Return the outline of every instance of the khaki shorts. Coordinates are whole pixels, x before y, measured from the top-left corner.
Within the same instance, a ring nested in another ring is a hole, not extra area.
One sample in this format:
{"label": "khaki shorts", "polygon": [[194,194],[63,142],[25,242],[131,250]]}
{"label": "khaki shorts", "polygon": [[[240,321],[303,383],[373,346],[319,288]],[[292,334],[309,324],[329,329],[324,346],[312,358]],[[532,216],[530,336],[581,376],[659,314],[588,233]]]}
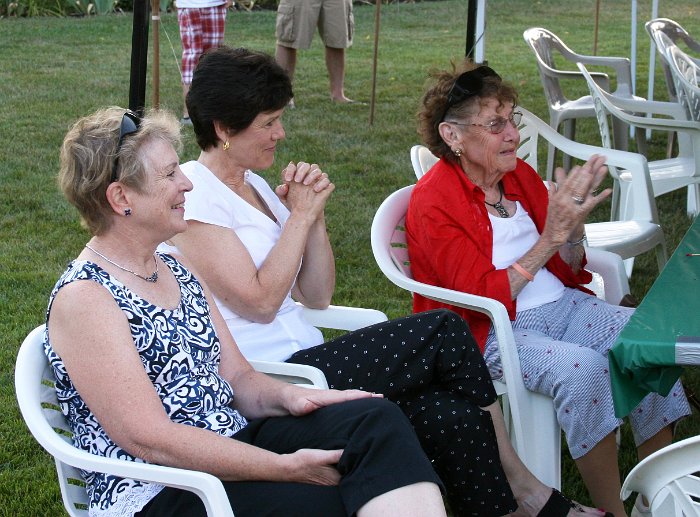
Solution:
{"label": "khaki shorts", "polygon": [[333,48],[347,48],[351,46],[354,30],[354,19],[352,11],[352,0],[281,0],[277,10],[276,31],[277,43],[282,46],[298,49],[309,49],[316,27],[318,27],[319,32],[325,46]]}

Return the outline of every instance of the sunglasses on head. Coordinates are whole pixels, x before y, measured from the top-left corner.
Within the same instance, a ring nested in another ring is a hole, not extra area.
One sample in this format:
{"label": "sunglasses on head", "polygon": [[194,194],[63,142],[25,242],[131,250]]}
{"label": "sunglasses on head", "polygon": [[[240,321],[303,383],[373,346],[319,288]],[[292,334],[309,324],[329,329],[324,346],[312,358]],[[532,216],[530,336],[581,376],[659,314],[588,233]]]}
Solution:
{"label": "sunglasses on head", "polygon": [[487,66],[481,66],[473,70],[462,73],[455,81],[448,93],[446,105],[442,119],[444,118],[450,108],[471,97],[478,95],[482,90],[485,78],[490,77],[501,79],[499,75],[491,68]]}
{"label": "sunglasses on head", "polygon": [[141,120],[136,114],[130,111],[126,111],[123,116],[121,121],[119,138],[115,152],[115,158],[113,164],[112,171],[111,182],[116,182],[118,179],[117,171],[118,173],[119,154],[125,138],[137,132],[140,128]]}

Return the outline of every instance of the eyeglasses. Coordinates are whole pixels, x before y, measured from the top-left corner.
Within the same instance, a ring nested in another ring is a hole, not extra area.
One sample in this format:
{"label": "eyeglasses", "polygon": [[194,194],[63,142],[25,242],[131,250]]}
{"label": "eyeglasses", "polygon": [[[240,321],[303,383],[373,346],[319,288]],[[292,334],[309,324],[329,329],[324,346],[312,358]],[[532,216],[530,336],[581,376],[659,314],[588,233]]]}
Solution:
{"label": "eyeglasses", "polygon": [[481,66],[473,70],[463,73],[456,79],[447,96],[447,101],[442,120],[450,108],[470,97],[478,95],[481,91],[483,87],[484,79],[488,77],[494,77],[500,80],[500,76],[491,68],[487,66]]}
{"label": "eyeglasses", "polygon": [[126,111],[122,118],[119,137],[115,153],[115,158],[113,164],[112,171],[111,182],[116,182],[118,179],[117,171],[118,173],[119,154],[125,138],[126,137],[135,133],[140,129],[141,119],[136,114],[130,111]]}
{"label": "eyeglasses", "polygon": [[508,118],[498,117],[487,124],[467,123],[462,123],[454,121],[445,121],[447,122],[463,126],[474,126],[483,127],[489,130],[491,134],[499,134],[503,132],[508,122],[512,123],[515,128],[517,128],[521,121],[522,117],[522,113],[514,110]]}

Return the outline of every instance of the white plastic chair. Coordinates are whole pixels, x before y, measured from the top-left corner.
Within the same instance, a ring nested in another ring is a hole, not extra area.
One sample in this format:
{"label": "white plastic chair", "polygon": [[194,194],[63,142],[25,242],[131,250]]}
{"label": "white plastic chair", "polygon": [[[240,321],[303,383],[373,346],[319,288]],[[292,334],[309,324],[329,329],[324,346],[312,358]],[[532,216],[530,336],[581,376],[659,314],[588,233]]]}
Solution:
{"label": "white plastic chair", "polygon": [[[679,42],[682,42],[689,50],[700,53],[700,42],[695,41],[678,23],[672,20],[664,18],[659,18],[649,21],[644,25],[649,35],[653,45],[657,50],[660,57],[660,61],[666,82],[669,102],[678,102],[677,86],[671,68],[669,51],[671,47],[677,47]],[[676,134],[675,132],[669,133],[667,149],[667,158],[671,158],[673,151]],[[690,58],[699,63],[700,59]]]}
{"label": "white plastic chair", "polygon": [[[42,447],[54,457],[64,506],[71,517],[87,517],[87,495],[79,469],[109,473],[123,477],[142,480],[192,491],[201,498],[210,517],[234,517],[224,489],[218,478],[207,473],[101,457],[90,454],[74,447],[71,440],[72,433],[59,407],[54,387],[55,379],[43,349],[43,335],[45,326],[41,325],[32,331],[25,339],[18,353],[15,372],[15,387],[20,410],[29,430]],[[320,327],[352,330],[386,320],[386,315],[377,310],[332,306],[325,310],[303,308],[305,317],[310,323]],[[256,369],[284,381],[311,387],[324,389],[328,387],[323,371],[307,365],[261,361],[250,361]]]}
{"label": "white plastic chair", "polygon": [[[620,120],[637,128],[667,131],[675,131],[678,136],[678,155],[674,158],[658,160],[648,162],[649,176],[655,197],[687,186],[687,212],[690,217],[696,215],[700,206],[700,143],[700,123],[688,120],[684,108],[677,103],[628,99],[613,96],[601,89],[595,82],[584,65],[578,62],[579,68],[585,77],[594,102],[604,147],[612,148],[607,119]],[[619,207],[619,219],[625,219],[625,212],[628,205],[634,205],[637,201],[636,195],[629,187],[628,175],[622,173],[619,179],[620,190]]]}
{"label": "white plastic chair", "polygon": [[[595,113],[592,99],[589,95],[570,100],[564,93],[559,80],[582,79],[581,73],[576,70],[561,70],[555,66],[555,56],[559,56],[573,67],[578,61],[593,66],[604,66],[614,69],[616,77],[616,88],[612,95],[633,97],[630,61],[623,57],[609,57],[582,55],[574,52],[564,44],[562,40],[549,30],[543,28],[533,27],[524,31],[523,35],[526,42],[535,54],[540,75],[548,105],[551,127],[558,131],[561,124],[565,124],[563,133],[569,140],[574,140],[576,119],[583,118],[595,118]],[[614,124],[615,148],[623,150],[628,150],[628,127],[622,122]],[[547,157],[546,179],[551,181],[554,168],[556,147],[549,145]],[[606,91],[610,91],[610,79],[606,73],[596,72],[593,76],[598,84]],[[571,157],[564,155],[563,167],[567,170],[571,168]],[[645,149],[642,136],[638,134],[637,143],[640,149]]]}
{"label": "white plastic chair", "polygon": [[[501,351],[504,377],[494,382],[497,393],[502,396],[504,414],[514,448],[525,464],[540,480],[551,486],[560,487],[561,479],[560,452],[560,429],[549,397],[528,391],[524,386],[510,321],[505,307],[499,302],[492,299],[420,283],[412,278],[406,245],[404,218],[413,186],[407,186],[390,195],[381,205],[374,216],[371,232],[372,249],[378,265],[387,278],[399,287],[434,300],[484,313],[492,320]],[[589,258],[589,267],[599,267],[603,277],[606,294],[617,303],[630,290],[620,258],[613,254],[594,251]],[[602,291],[599,283],[595,289]]]}
{"label": "white plastic chair", "polygon": [[[659,271],[663,268],[667,258],[663,232],[658,222],[657,210],[652,196],[646,159],[641,154],[606,149],[574,142],[565,138],[529,111],[519,106],[518,109],[523,115],[519,128],[521,140],[517,155],[538,171],[538,146],[543,143],[553,146],[578,159],[587,160],[592,154],[604,154],[607,158],[606,163],[614,180],[619,182],[620,168],[624,176],[628,187],[638,201],[626,210],[621,220],[587,223],[585,229],[587,236],[587,254],[594,248],[615,253],[624,259],[630,259],[647,251],[655,250]],[[417,179],[421,177],[438,159],[426,148],[419,145],[411,148],[411,159]],[[628,267],[628,277],[632,270]]]}
{"label": "white plastic chair", "polygon": [[700,122],[700,60],[696,61],[678,47],[670,47],[668,50],[670,68],[673,78],[674,83],[678,92],[677,97],[679,103],[686,109],[686,113],[690,120]]}
{"label": "white plastic chair", "polygon": [[700,517],[700,478],[696,476],[700,468],[700,435],[670,445],[652,454],[637,464],[627,476],[622,486],[621,499],[625,500],[634,492],[645,496],[650,505],[652,517]]}
{"label": "white plastic chair", "polygon": [[[677,90],[670,66],[668,51],[670,47],[678,47],[680,41],[690,50],[700,54],[700,42],[693,39],[681,25],[671,19],[663,18],[658,18],[645,23],[645,27],[661,58],[661,63],[665,78],[668,92],[669,99],[672,103],[677,101]],[[700,64],[700,58],[690,58],[698,64]]]}

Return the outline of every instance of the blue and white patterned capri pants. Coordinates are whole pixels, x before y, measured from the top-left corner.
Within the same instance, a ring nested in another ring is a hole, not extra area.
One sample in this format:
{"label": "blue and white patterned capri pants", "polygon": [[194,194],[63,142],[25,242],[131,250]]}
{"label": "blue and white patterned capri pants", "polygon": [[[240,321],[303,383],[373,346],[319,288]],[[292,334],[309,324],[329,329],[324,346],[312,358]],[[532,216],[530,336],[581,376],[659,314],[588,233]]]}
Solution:
{"label": "blue and white patterned capri pants", "polygon": [[[611,392],[607,353],[635,309],[615,306],[578,290],[567,288],[563,296],[557,301],[518,313],[512,324],[525,386],[529,390],[548,395],[553,398],[558,421],[566,435],[569,451],[574,459],[581,457],[605,437],[621,425],[622,421],[615,417]],[[666,398],[652,392],[630,413],[629,418],[637,446],[649,439],[665,427],[690,413],[690,408],[679,380]],[[493,379],[502,377],[502,366],[493,327],[487,338],[484,356]]]}

